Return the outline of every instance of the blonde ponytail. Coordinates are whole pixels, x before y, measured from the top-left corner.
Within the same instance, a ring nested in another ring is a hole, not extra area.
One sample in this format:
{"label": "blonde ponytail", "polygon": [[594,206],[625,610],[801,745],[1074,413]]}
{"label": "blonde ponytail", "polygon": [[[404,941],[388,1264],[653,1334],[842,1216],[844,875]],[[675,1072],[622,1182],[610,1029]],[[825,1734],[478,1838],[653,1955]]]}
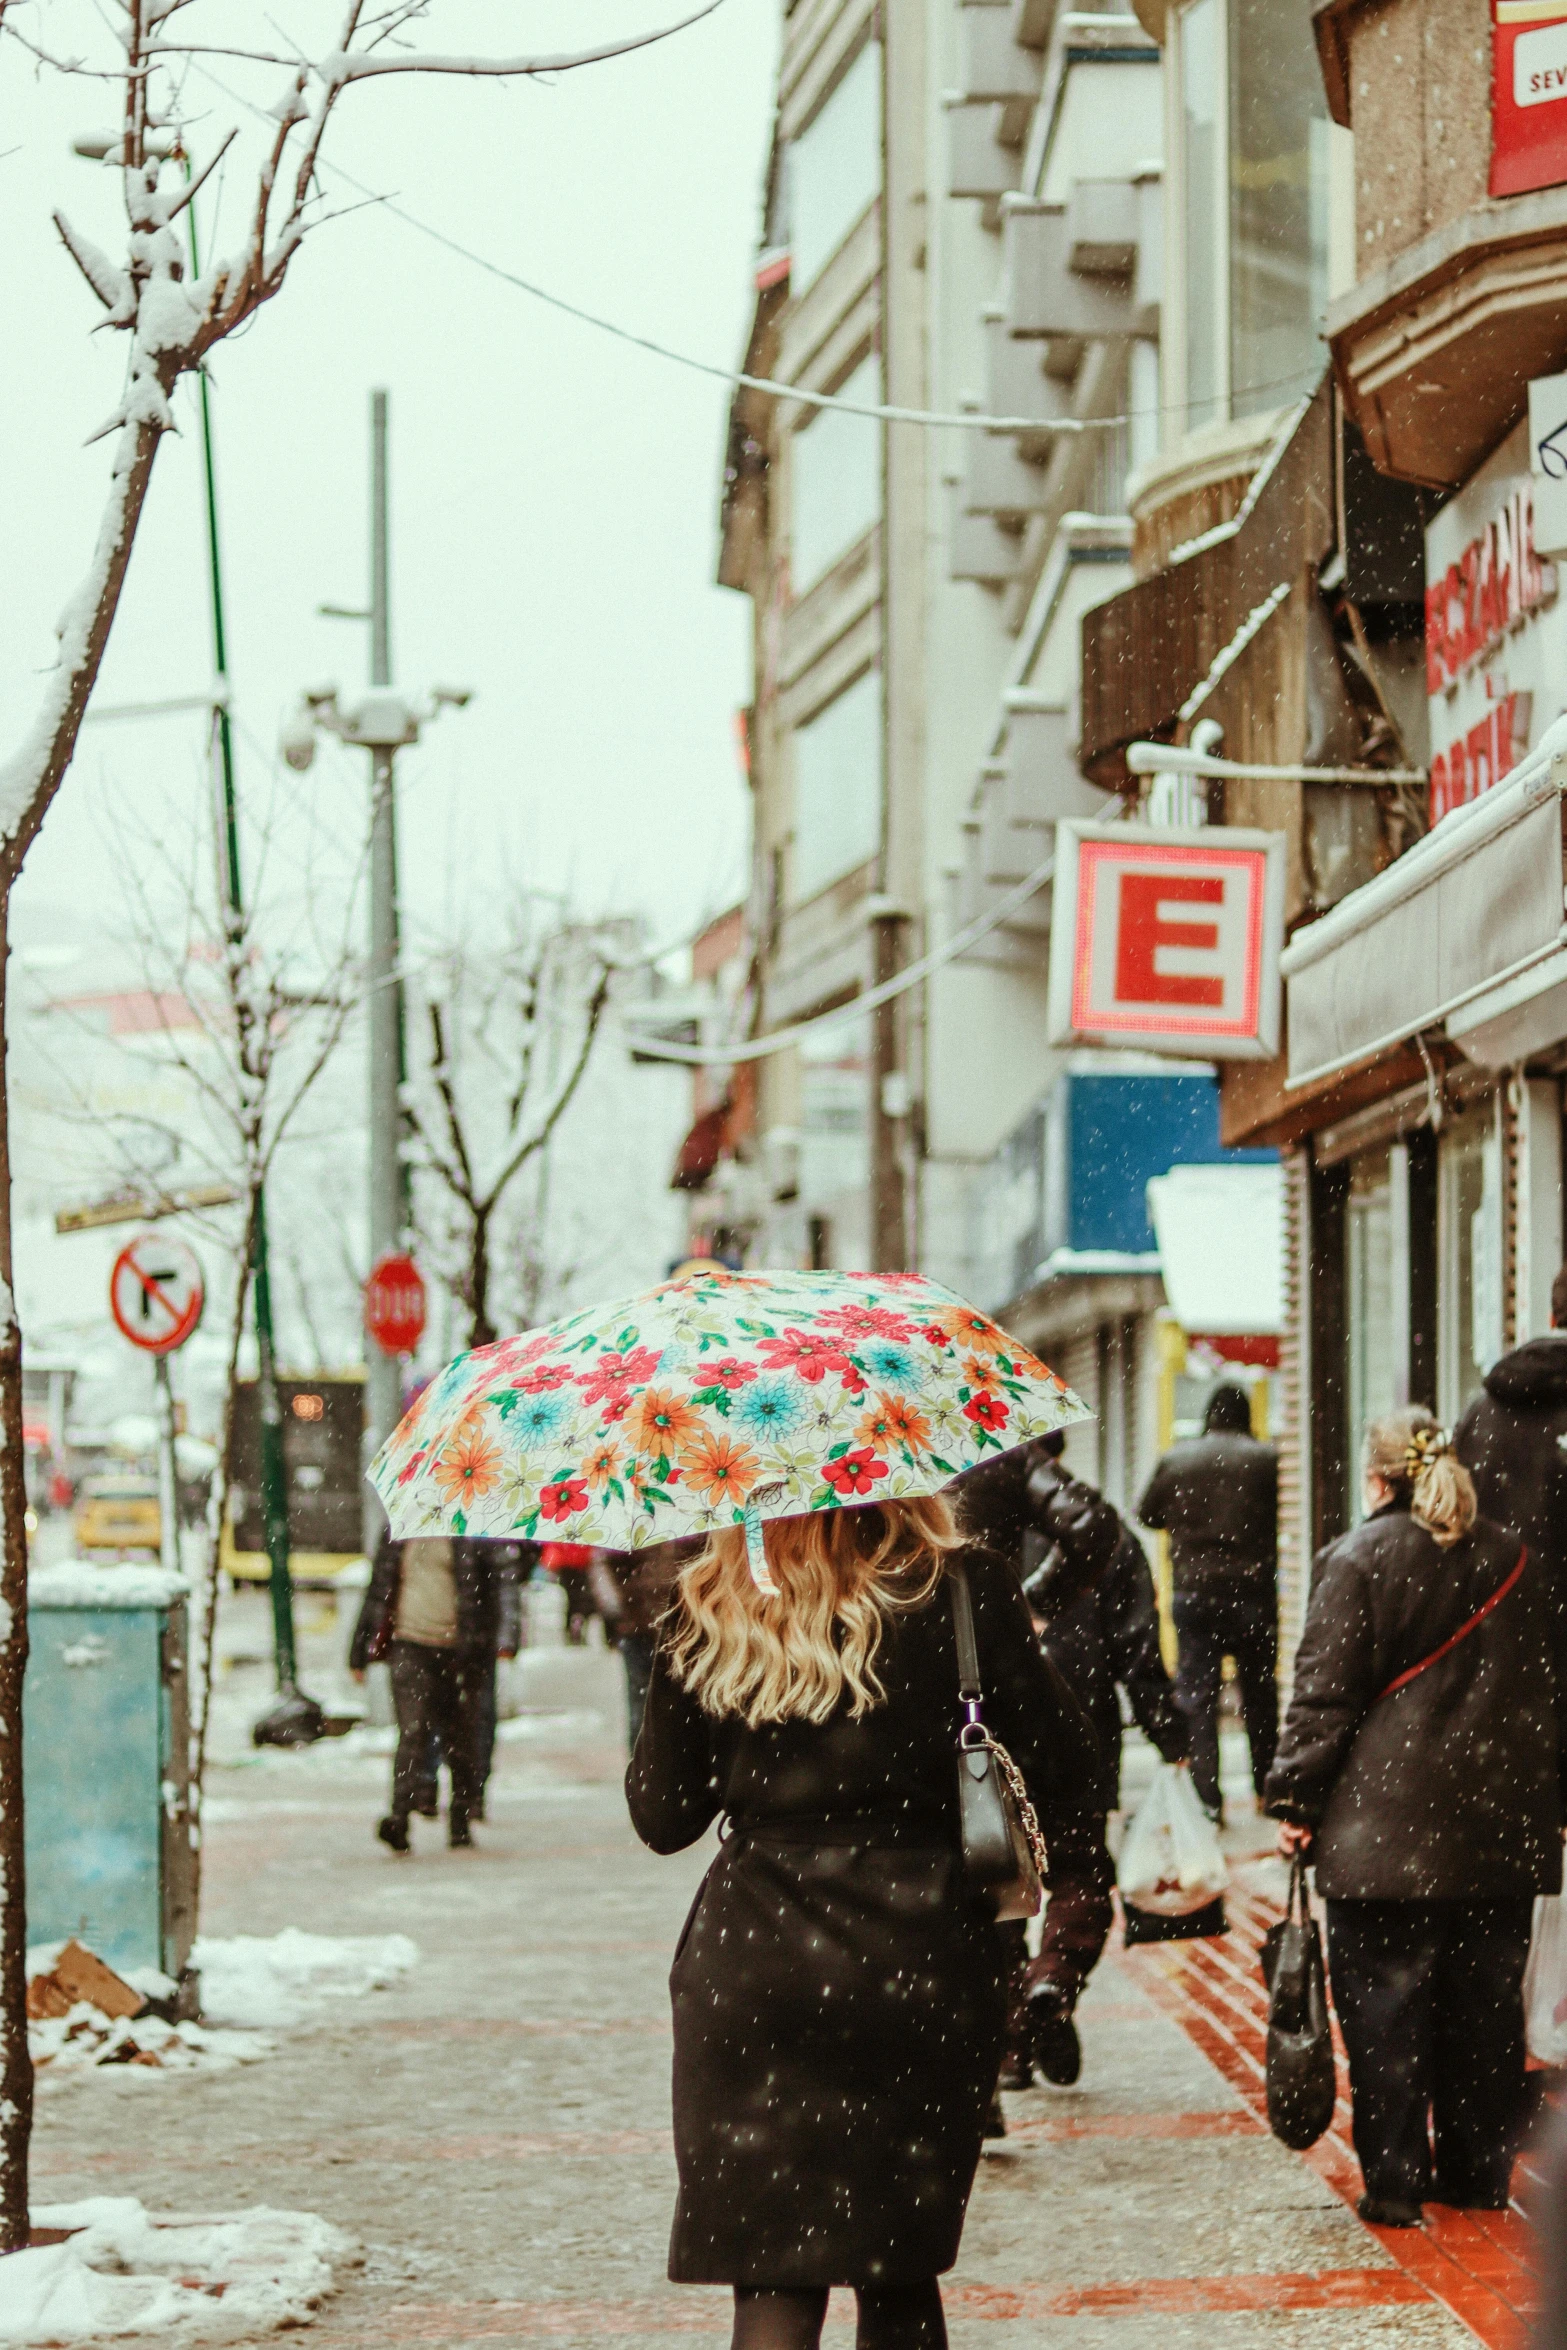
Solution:
{"label": "blonde ponytail", "polygon": [[1477,1495],[1470,1473],[1456,1457],[1450,1437],[1425,1407],[1413,1406],[1393,1413],[1367,1427],[1363,1466],[1396,1491],[1408,1494],[1411,1515],[1442,1548],[1452,1547],[1470,1531],[1478,1513]]}

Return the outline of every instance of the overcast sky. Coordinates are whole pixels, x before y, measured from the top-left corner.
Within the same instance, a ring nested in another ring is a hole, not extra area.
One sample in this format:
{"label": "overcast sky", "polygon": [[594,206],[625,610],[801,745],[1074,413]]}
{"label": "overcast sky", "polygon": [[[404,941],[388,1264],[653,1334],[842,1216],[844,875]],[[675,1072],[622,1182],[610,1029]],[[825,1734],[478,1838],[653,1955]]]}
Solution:
{"label": "overcast sky", "polygon": [[[214,363],[220,495],[243,791],[261,805],[281,717],[303,684],[364,681],[367,631],[315,616],[320,600],[362,601],[367,581],[368,394],[379,383],[392,395],[394,659],[399,683],[458,682],[477,695],[401,760],[404,897],[416,925],[471,925],[507,881],[569,891],[585,912],[639,908],[668,942],[744,891],[747,808],[735,758],[734,713],[749,695],[749,605],[713,583],[726,390],[562,317],[367,206],[314,235],[277,300]],[[665,45],[539,86],[401,79],[348,92],[329,152],[341,168],[494,260],[677,348],[733,365],[747,325],[777,35],[773,0],[726,0],[715,16]],[[117,397],[124,356],[49,225],[56,203],[112,252],[124,246],[115,175],[72,157],[70,139],[109,117],[101,85],[34,74],[8,45],[0,66],[0,245],[9,359],[0,396],[8,470],[0,596],[0,721],[13,744],[30,721],[57,614],[88,559],[107,480],[109,444],[84,445]],[[200,720],[186,717],[91,728],[28,865],[13,917],[18,941],[91,937],[117,910],[117,810],[139,823],[186,825],[204,812]],[[211,673],[198,444],[166,441],[99,692],[104,703],[201,691]],[[679,0],[507,6],[432,0],[429,45],[561,48],[662,21]],[[365,810],[366,756],[339,751],[320,759],[307,784],[328,822],[355,840]],[[336,19],[323,0],[280,9],[203,0],[210,37]],[[62,48],[102,40],[101,19],[78,0],[52,0],[28,17]],[[248,168],[236,160],[201,225],[209,248],[235,238]],[[192,77],[215,140],[244,110]],[[243,84],[269,100],[276,72]]]}

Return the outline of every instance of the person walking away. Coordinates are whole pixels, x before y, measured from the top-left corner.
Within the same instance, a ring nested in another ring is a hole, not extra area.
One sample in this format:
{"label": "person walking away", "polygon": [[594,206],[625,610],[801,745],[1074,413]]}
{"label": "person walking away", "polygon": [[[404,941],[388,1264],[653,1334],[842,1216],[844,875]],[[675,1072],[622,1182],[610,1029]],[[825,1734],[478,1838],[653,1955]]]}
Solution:
{"label": "person walking away", "polygon": [[[956,1480],[952,1490],[963,1531],[1007,1563],[1029,1595],[1036,1633],[1047,1617],[1071,1620],[1118,1554],[1126,1528],[1117,1511],[1095,1488],[1071,1476],[1061,1465],[1066,1435],[1059,1431],[1002,1453]],[[1042,1946],[1052,1953],[1048,1991],[1032,1971],[1025,1922],[1009,1921],[998,1928],[1008,1953],[1010,2003],[998,2090],[1019,2091],[1032,2085],[1036,2062],[1045,2078],[1062,2087],[1077,2081],[1082,2054],[1073,2015],[1079,1992],[1103,1948],[1113,1916],[1114,1867],[1105,1844],[1106,1813],[1115,1802],[1097,1806],[1069,1851],[1054,1854]],[[1101,1761],[1113,1785],[1118,1778],[1121,1720],[1112,1682],[1106,1712],[1102,1695],[1073,1682],[1073,1691],[1095,1724]],[[1005,2118],[999,2093],[987,2125],[987,2136],[1005,2136]]]}
{"label": "person walking away", "polygon": [[564,1638],[568,1646],[583,1646],[586,1641],[589,1622],[601,1611],[595,1597],[591,1570],[598,1555],[592,1546],[561,1542],[549,1542],[541,1546],[540,1562],[562,1590],[566,1605]]}
{"label": "person walking away", "polygon": [[[1061,1546],[1055,1545],[1023,1585],[1046,1657],[1081,1704],[1096,1732],[1100,1762],[1094,1791],[1092,1833],[1082,1841],[1086,1867],[1071,1876],[1054,1871],[1037,1957],[1027,1963],[1023,1978],[1028,2052],[1048,2082],[1065,2086],[1078,2080],[1082,2054],[1073,2015],[1084,1986],[1103,1953],[1112,1926],[1114,1869],[1105,1841],[1108,1813],[1118,1808],[1123,1721],[1120,1693],[1124,1691],[1130,1713],[1165,1762],[1180,1763],[1188,1756],[1189,1730],[1162,1658],[1154,1583],[1140,1541],[1118,1516],[1119,1538],[1108,1564],[1085,1590],[1063,1568]],[[1062,1435],[1040,1440],[1059,1453]]]}
{"label": "person walking away", "polygon": [[1500,1359],[1485,1376],[1482,1392],[1467,1409],[1454,1431],[1454,1449],[1474,1481],[1480,1509],[1487,1518],[1516,1532],[1528,1547],[1561,1612],[1567,1616],[1567,1269],[1564,1265],[1551,1284],[1551,1332],[1529,1340]]}
{"label": "person walking away", "polygon": [[1210,1397],[1200,1438],[1175,1446],[1159,1462],[1135,1513],[1143,1526],[1169,1534],[1175,1624],[1178,1638],[1176,1694],[1189,1725],[1192,1778],[1199,1796],[1215,1820],[1222,1823],[1219,1722],[1223,1658],[1234,1658],[1255,1787],[1260,1797],[1274,1755],[1278,1728],[1277,1655],[1277,1452],[1253,1436],[1246,1394],[1234,1384],[1221,1384]]}
{"label": "person walking away", "polygon": [[1367,1519],[1318,1555],[1285,1728],[1264,1798],[1286,1855],[1309,1853],[1327,1906],[1329,1974],[1349,2061],[1355,2144],[1365,2183],[1360,2215],[1375,2225],[1415,2226],[1427,2199],[1471,2209],[1504,2209],[1526,2092],[1523,1986],[1535,1896],[1560,1890],[1566,1754],[1557,1692],[1555,1616],[1546,1579],[1517,1536],[1478,1515],[1473,1480],[1426,1409],[1397,1411],[1368,1430],[1363,1459]]}
{"label": "person walking away", "polygon": [[964,1884],[954,1749],[962,1712],[947,1563],[961,1556],[971,1592],[987,1725],[1017,1761],[1052,1848],[1068,1840],[1093,1796],[1097,1764],[1091,1726],[1039,1651],[1016,1577],[984,1552],[965,1553],[945,1495],[773,1519],[763,1530],[772,1593],[754,1580],[741,1527],[715,1532],[679,1578],[677,1600],[658,1637],[645,1717],[625,1783],[634,1827],[655,1852],[686,1849],[722,1814],[724,1837],[683,1930],[672,1969],[674,2125],[679,2184],[668,2273],[678,2282],[730,2284],[736,2297],[732,2350],[815,2350],[833,2285],[856,2289],[859,2350],[940,2350],[947,2340],[937,2277],[954,2262],[1002,2048],[1007,1960],[994,1919]]}
{"label": "person walking away", "polygon": [[368,1664],[386,1659],[399,1738],[394,1758],[391,1807],[375,1832],[395,1853],[409,1852],[409,1816],[435,1775],[434,1745],[437,1740],[449,1776],[448,1843],[456,1849],[471,1845],[471,1819],[479,1786],[477,1740],[479,1709],[496,1646],[496,1581],[490,1543],[433,1536],[399,1541],[383,1531],[350,1649],[350,1668],[361,1681]]}

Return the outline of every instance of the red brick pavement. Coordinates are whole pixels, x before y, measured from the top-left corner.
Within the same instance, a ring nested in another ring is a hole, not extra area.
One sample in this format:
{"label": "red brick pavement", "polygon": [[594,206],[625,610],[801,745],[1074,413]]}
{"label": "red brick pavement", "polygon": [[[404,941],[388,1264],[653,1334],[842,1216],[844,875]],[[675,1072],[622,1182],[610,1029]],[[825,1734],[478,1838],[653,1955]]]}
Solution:
{"label": "red brick pavement", "polygon": [[[1276,1905],[1234,1886],[1226,1902],[1232,1931],[1228,1938],[1144,1947],[1125,1955],[1142,1985],[1229,2082],[1260,2126],[1266,2128],[1265,2082],[1266,1996],[1256,1958],[1263,1933],[1277,1915]],[[1461,2319],[1489,2350],[1524,2350],[1536,2298],[1532,2233],[1521,2211],[1470,2214],[1431,2204],[1424,2229],[1368,2229],[1398,2268],[1412,2301],[1436,2302]],[[1363,2188],[1351,2138],[1347,2072],[1335,2026],[1340,2090],[1333,2123],[1325,2137],[1302,2158],[1351,2206]],[[1371,2271],[1367,2277],[1383,2285],[1388,2273]]]}

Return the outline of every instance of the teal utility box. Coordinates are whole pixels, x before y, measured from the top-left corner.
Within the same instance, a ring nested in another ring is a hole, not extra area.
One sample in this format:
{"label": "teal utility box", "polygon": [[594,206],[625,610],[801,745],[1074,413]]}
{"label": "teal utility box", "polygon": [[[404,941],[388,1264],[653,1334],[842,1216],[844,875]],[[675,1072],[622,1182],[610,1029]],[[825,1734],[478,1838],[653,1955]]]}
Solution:
{"label": "teal utility box", "polygon": [[187,1588],[179,1578],[154,1568],[68,1565],[34,1573],[29,1588],[30,1651],[24,1686],[24,1765],[28,1938],[33,1947],[75,1936],[117,1970],[153,1967],[176,1979],[188,1960],[194,1929],[194,1858],[190,1807]]}

